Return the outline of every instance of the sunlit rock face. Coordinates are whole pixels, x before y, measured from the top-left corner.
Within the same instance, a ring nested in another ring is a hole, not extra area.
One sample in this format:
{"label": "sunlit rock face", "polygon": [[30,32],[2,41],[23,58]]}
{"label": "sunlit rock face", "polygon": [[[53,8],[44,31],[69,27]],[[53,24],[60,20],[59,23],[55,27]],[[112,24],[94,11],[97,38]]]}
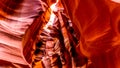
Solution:
{"label": "sunlit rock face", "polygon": [[120,39],[119,41],[120,34],[119,30],[120,30],[120,11],[120,6],[119,1],[115,0],[111,1],[107,0],[74,0],[62,0],[63,4],[71,18],[74,23],[73,24],[78,27],[81,34],[80,43],[80,48],[82,53],[89,58],[92,63],[89,66],[88,64],[88,68],[120,68],[120,49]]}
{"label": "sunlit rock face", "polygon": [[120,3],[120,0],[110,0],[117,3]]}
{"label": "sunlit rock face", "polygon": [[0,58],[0,68],[29,68],[29,64],[28,63],[25,59],[23,55],[23,52],[22,39],[25,33],[25,32],[27,29],[31,24],[35,18],[36,17],[37,17],[39,13],[42,9],[41,10],[41,5],[39,0],[33,0],[35,1],[29,0],[0,0],[0,55],[1,53]]}

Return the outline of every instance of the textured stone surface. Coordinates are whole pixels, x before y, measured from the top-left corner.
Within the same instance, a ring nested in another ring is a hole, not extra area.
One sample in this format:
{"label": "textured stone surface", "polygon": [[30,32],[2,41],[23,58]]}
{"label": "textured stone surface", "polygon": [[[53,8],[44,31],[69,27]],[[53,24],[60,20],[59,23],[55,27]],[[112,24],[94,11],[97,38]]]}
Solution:
{"label": "textured stone surface", "polygon": [[[111,0],[113,1],[105,0],[62,0],[62,2],[64,6],[66,11],[70,17],[73,23],[74,28],[78,34],[80,49],[80,50],[90,61],[88,68],[120,68],[120,25],[120,7],[119,0]],[[15,25],[12,24],[13,22],[5,24],[3,21],[7,21],[7,22],[14,18],[15,19],[11,21],[14,21],[18,19],[15,17],[14,17],[16,14],[19,19],[18,20],[23,22],[27,20],[27,22],[30,22],[29,25],[32,23],[30,19],[25,19],[28,17],[23,18],[19,18],[19,13],[17,12],[21,9],[17,9],[20,7],[15,7],[15,6],[12,8],[16,9],[16,12],[13,11],[9,9],[3,11],[3,8],[7,7],[2,4],[4,4],[6,0],[0,0],[0,43],[0,67],[3,68],[12,68],[10,67],[17,68],[29,68],[29,65],[26,61],[24,57],[28,60],[28,62],[32,62],[28,58],[32,56],[29,54],[31,49],[29,48],[33,48],[29,46],[26,44],[32,45],[28,43],[31,42],[32,42],[31,38],[35,38],[34,33],[35,32],[39,30],[36,30],[40,28],[38,27],[41,27],[36,25],[40,25],[40,23],[34,24],[32,26],[30,30],[35,30],[32,35],[32,31],[29,31],[28,29],[28,34],[25,35],[27,35],[25,38],[24,43],[28,46],[24,47],[24,55],[24,56],[23,56],[22,50],[23,51],[21,34],[23,35],[25,30],[23,29],[25,28],[19,29],[21,23],[19,23]],[[31,7],[32,8],[24,8],[24,11],[34,9],[35,11],[35,9]],[[84,60],[81,59],[82,62],[80,64],[84,65]],[[27,16],[26,13],[21,16]],[[38,64],[42,65],[41,62],[38,62]],[[9,10],[8,14],[6,14],[7,10]],[[38,18],[36,21],[40,21]],[[3,26],[3,24],[5,28],[3,30]],[[4,30],[6,27],[7,29],[8,30]],[[36,27],[32,27],[34,26],[38,26]],[[37,66],[39,67],[41,68],[41,66]],[[28,0],[29,2],[31,1],[29,0]],[[14,5],[13,3],[12,7]],[[24,5],[28,6],[25,4],[24,4]],[[33,12],[29,13],[32,15],[31,13]],[[33,15],[36,16],[36,15],[37,14]],[[29,37],[32,36],[33,36],[34,37]],[[42,19],[44,18],[39,18]],[[26,42],[27,40],[27,44]]]}
{"label": "textured stone surface", "polygon": [[120,34],[119,32],[120,28],[119,29],[120,17],[120,5],[119,3],[115,3],[111,1],[107,0],[74,0],[62,0],[67,11],[71,18],[74,23],[73,23],[79,30],[81,34],[80,42],[80,46],[81,52],[85,55],[90,59],[92,63],[89,67],[92,68],[119,68],[120,66],[120,57],[119,59],[120,53],[120,42],[119,38]]}
{"label": "textured stone surface", "polygon": [[25,33],[26,29],[30,26],[34,19],[39,13],[42,9],[41,10],[41,5],[39,1],[40,0],[33,0],[35,1],[29,0],[0,0],[0,55],[1,53],[0,58],[0,68],[29,68],[29,64],[28,63],[25,59],[23,55],[23,52],[22,39]]}

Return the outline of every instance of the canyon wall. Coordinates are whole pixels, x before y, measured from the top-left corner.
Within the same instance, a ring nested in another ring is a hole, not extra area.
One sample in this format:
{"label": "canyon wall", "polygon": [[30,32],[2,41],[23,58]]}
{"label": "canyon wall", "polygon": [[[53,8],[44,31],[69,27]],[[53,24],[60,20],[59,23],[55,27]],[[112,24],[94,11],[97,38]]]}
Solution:
{"label": "canyon wall", "polygon": [[66,10],[70,17],[73,22],[74,26],[78,28],[80,33],[80,38],[79,42],[80,46],[80,49],[83,54],[88,57],[91,63],[91,64],[88,65],[88,68],[120,68],[120,49],[120,24],[120,4],[118,3],[113,2],[108,0],[62,0],[62,2]]}

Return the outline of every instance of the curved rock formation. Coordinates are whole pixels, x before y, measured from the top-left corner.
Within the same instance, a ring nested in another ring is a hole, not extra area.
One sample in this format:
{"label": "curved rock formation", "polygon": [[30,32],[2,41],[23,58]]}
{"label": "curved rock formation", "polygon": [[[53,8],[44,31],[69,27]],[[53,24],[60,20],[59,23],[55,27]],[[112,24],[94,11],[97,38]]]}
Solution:
{"label": "curved rock formation", "polygon": [[[74,52],[76,54],[73,54],[75,59],[74,59],[76,63],[76,66],[80,67],[89,68],[120,68],[120,41],[120,5],[119,0],[61,0],[62,3],[65,10],[66,16],[69,17],[72,21],[73,27],[76,33],[76,36],[79,41],[75,43],[71,42],[76,45],[73,46]],[[0,0],[0,55],[0,67],[5,68],[29,68],[31,67],[30,63],[32,62],[32,56],[34,59],[33,53],[36,39],[38,32],[39,34],[39,29],[43,27],[49,19],[49,10],[45,13],[43,13],[43,10],[41,7],[48,7],[56,1],[54,0],[43,0],[44,2],[41,1],[42,5],[41,6],[38,0],[31,1],[33,0]],[[42,68],[42,63],[40,62],[36,68]],[[69,37],[70,37],[70,41],[74,41],[70,34]],[[63,68],[69,68],[68,64],[67,66]],[[27,32],[26,33],[26,34],[23,33]]]}
{"label": "curved rock formation", "polygon": [[120,19],[120,4],[118,3],[113,2],[108,0],[74,0],[76,1],[70,0],[62,0],[67,11],[70,16],[70,17],[74,23],[73,23],[79,30],[81,35],[80,42],[80,49],[83,54],[88,57],[91,62],[93,62],[87,67],[90,68],[119,68],[120,66],[120,57],[119,59],[120,53],[120,42],[119,38],[120,32],[119,34],[120,27],[119,29]]}

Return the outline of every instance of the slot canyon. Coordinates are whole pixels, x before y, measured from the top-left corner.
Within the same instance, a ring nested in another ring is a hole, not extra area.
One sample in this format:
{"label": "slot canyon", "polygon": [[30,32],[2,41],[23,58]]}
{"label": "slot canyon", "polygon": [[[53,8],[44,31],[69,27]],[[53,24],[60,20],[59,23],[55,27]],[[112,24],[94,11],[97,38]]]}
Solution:
{"label": "slot canyon", "polygon": [[0,0],[0,68],[120,68],[120,0]]}

